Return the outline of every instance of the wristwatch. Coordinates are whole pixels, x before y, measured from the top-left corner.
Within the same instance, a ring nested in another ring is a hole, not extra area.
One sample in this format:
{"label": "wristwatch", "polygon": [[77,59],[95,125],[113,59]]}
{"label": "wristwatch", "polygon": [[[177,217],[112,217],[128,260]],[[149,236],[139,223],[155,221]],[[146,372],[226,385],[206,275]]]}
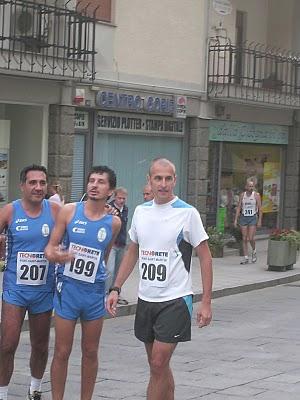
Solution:
{"label": "wristwatch", "polygon": [[116,286],[113,286],[115,287],[112,287],[109,289],[109,293],[113,291],[116,291],[118,294],[119,296],[121,292],[121,288],[120,288]]}

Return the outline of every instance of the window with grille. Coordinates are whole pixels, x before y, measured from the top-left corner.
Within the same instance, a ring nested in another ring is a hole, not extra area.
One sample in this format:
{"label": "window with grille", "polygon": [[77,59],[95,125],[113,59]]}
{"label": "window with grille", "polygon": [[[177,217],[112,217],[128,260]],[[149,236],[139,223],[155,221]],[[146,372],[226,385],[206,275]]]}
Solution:
{"label": "window with grille", "polygon": [[78,0],[78,6],[77,10],[81,12],[90,17],[95,17],[97,20],[105,22],[112,22],[112,0]]}

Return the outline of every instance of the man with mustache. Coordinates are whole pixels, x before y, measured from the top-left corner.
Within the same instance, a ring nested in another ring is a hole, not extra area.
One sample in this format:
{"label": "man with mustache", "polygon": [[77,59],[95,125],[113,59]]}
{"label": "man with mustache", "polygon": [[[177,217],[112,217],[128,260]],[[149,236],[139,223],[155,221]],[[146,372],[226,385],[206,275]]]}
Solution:
{"label": "man with mustache", "polygon": [[7,254],[3,282],[1,321],[0,362],[0,400],[7,400],[8,386],[13,372],[15,352],[19,342],[20,334],[26,311],[28,312],[31,347],[30,365],[31,375],[31,382],[27,399],[32,400],[38,400],[42,399],[41,390],[41,383],[47,362],[50,325],[53,303],[54,281],[54,265],[48,262],[44,255],[44,249],[49,240],[51,231],[60,208],[57,204],[51,203],[44,198],[47,192],[47,171],[45,167],[37,165],[30,165],[22,170],[20,174],[20,186],[22,193],[22,198],[6,205],[0,211],[0,232],[7,229]]}

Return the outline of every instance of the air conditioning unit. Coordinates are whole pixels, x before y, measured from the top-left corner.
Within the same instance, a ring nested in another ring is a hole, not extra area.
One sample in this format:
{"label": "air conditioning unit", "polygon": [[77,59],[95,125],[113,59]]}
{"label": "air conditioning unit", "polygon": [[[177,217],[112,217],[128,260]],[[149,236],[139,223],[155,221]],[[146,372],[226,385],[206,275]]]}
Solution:
{"label": "air conditioning unit", "polygon": [[16,42],[20,43],[20,46],[26,50],[38,51],[47,44],[48,37],[49,33],[49,18],[48,14],[44,12],[42,8],[36,9],[31,9],[24,9],[18,10],[12,15],[11,24],[11,36]]}

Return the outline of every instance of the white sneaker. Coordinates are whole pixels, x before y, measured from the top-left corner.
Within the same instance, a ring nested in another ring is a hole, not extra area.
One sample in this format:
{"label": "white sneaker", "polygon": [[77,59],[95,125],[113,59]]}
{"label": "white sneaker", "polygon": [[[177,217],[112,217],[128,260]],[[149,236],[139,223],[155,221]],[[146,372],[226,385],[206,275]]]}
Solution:
{"label": "white sneaker", "polygon": [[253,251],[252,254],[252,263],[255,263],[257,260],[257,256],[256,251]]}
{"label": "white sneaker", "polygon": [[244,258],[240,263],[242,265],[248,264],[249,263],[249,259],[248,258]]}
{"label": "white sneaker", "polygon": [[38,391],[34,391],[33,394],[30,394],[29,390],[28,392],[27,399],[30,400],[41,400],[42,398],[42,393]]}

